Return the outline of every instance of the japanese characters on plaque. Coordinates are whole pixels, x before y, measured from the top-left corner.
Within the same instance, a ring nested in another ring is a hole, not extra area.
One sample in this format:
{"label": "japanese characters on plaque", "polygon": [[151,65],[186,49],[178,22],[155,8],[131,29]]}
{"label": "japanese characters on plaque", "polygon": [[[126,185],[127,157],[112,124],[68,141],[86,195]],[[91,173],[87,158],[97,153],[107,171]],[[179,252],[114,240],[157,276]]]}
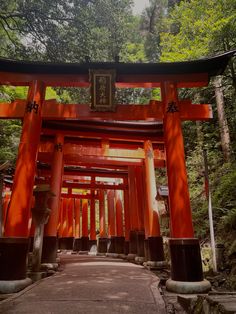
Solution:
{"label": "japanese characters on plaque", "polygon": [[114,99],[115,89],[115,70],[90,70],[91,95],[91,110],[96,111],[115,111]]}

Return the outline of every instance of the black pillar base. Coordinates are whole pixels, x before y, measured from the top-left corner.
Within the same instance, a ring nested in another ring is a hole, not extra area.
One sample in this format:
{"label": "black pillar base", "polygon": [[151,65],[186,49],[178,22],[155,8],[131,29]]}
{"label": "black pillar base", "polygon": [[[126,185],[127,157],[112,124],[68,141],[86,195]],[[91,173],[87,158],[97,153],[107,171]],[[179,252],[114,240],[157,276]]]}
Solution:
{"label": "black pillar base", "polygon": [[115,253],[120,254],[124,254],[124,246],[125,238],[121,236],[122,237],[115,237]]}
{"label": "black pillar base", "polygon": [[110,253],[115,253],[115,237],[113,236],[110,238],[108,238],[107,252]]}
{"label": "black pillar base", "polygon": [[147,237],[149,238],[145,240],[145,257],[147,261],[153,261],[157,262],[160,261],[164,261],[164,255],[163,242],[163,238],[161,237]]}
{"label": "black pillar base", "polygon": [[135,254],[136,256],[137,252],[137,235],[138,231],[130,231],[130,235],[129,248],[129,254]]}
{"label": "black pillar base", "polygon": [[137,234],[137,256],[139,257],[143,257],[145,256],[144,245],[145,235],[144,231],[138,231]]}
{"label": "black pillar base", "polygon": [[81,237],[81,251],[88,251],[89,249],[89,237]]}
{"label": "black pillar base", "polygon": [[72,237],[61,237],[63,238],[59,238],[59,248],[63,250],[72,250],[73,248],[73,244],[74,238]]}
{"label": "black pillar base", "polygon": [[97,252],[97,240],[89,240],[89,251],[92,252]]}
{"label": "black pillar base", "polygon": [[81,238],[74,238],[73,247],[73,251],[77,252],[80,251],[81,251],[82,245],[82,243]]}
{"label": "black pillar base", "polygon": [[42,263],[56,263],[57,254],[58,246],[58,240],[56,236],[55,237],[51,236],[45,236],[43,239],[42,255],[41,262]]}
{"label": "black pillar base", "polygon": [[124,244],[124,254],[127,255],[129,254],[129,241],[125,241]]}
{"label": "black pillar base", "polygon": [[7,280],[5,281],[14,280],[21,280],[26,278],[27,264],[27,257],[29,250],[29,238],[0,238],[0,280]]}
{"label": "black pillar base", "polygon": [[98,245],[97,252],[100,253],[104,254],[108,252],[107,251],[108,238],[98,238]]}
{"label": "black pillar base", "polygon": [[199,240],[195,238],[188,238],[190,239],[184,238],[186,239],[169,239],[169,243],[171,262],[171,279],[175,281],[194,282],[198,282],[203,280],[203,275],[201,258]]}

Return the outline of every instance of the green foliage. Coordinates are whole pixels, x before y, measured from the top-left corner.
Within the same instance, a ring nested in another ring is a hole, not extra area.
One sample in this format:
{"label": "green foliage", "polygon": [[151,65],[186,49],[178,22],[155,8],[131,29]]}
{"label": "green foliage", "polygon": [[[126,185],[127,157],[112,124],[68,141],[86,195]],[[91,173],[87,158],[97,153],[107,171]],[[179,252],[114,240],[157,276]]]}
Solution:
{"label": "green foliage", "polygon": [[5,101],[10,102],[16,99],[25,99],[27,95],[28,89],[28,87],[24,87],[18,86],[17,87],[11,86],[0,86],[0,101],[3,102]]}
{"label": "green foliage", "polygon": [[195,59],[210,55],[216,54],[216,52],[228,50],[235,45],[235,24],[236,12],[235,14],[236,0],[230,0],[223,1],[213,0],[192,0],[190,1],[181,1],[180,4],[175,6],[166,22],[166,31],[161,34],[162,61],[178,61],[190,59]]}
{"label": "green foliage", "polygon": [[14,163],[16,159],[19,141],[20,134],[21,130],[21,121],[17,120],[0,120],[0,160],[1,162],[8,161],[6,160],[11,161],[14,165]]}
{"label": "green foliage", "polygon": [[56,91],[54,91],[56,90],[50,87],[47,87],[45,97],[46,100],[51,99],[57,99],[59,102],[59,97]]}
{"label": "green foliage", "polygon": [[[11,1],[8,6],[9,1],[3,0],[1,3],[2,13],[0,16],[0,22],[3,28],[3,33],[6,38],[6,43],[10,42],[14,42],[15,46],[15,50],[21,50],[19,58],[36,60],[40,59],[54,61],[60,61],[76,62],[85,60],[85,56],[89,56],[92,60],[97,61],[114,60],[115,56],[119,55],[128,35],[129,20],[131,13],[131,0],[101,0],[97,1],[89,0],[77,0],[67,1],[57,0],[53,1],[35,0],[23,0]],[[17,36],[18,42],[7,35],[10,31]],[[6,55],[12,57],[11,53],[6,51]]]}
{"label": "green foliage", "polygon": [[159,61],[161,53],[160,48],[160,35],[163,28],[164,27],[163,22],[167,12],[168,2],[167,0],[151,0],[149,6],[143,12],[141,19],[141,28],[145,35],[145,50],[146,56],[149,61],[155,62]]}

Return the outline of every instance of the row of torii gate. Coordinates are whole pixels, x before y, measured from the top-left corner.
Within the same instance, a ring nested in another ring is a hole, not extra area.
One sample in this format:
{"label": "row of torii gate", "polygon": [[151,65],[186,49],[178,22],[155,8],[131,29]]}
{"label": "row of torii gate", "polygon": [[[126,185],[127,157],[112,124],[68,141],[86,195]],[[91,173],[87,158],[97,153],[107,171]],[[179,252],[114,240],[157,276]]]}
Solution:
{"label": "row of torii gate", "polygon": [[[56,263],[58,244],[62,248],[80,250],[87,250],[98,241],[98,252],[124,254],[137,260],[145,260],[152,265],[160,265],[164,263],[163,243],[160,228],[155,172],[160,168],[166,168],[168,178],[170,223],[170,235],[169,244],[171,263],[171,277],[167,285],[170,290],[181,292],[191,283],[191,291],[201,292],[210,288],[209,283],[203,280],[199,242],[194,236],[192,217],[187,179],[181,121],[192,120],[209,120],[212,116],[211,106],[206,104],[192,104],[190,100],[178,100],[178,88],[189,88],[207,86],[211,77],[222,74],[234,51],[211,58],[186,62],[141,64],[107,63],[57,64],[0,60],[0,85],[29,86],[27,99],[0,104],[0,118],[11,119],[22,119],[23,125],[9,206],[5,217],[4,236],[0,238],[0,289],[2,281],[10,281],[26,282],[26,260],[29,240],[32,235],[31,218],[31,207],[35,207],[38,211],[46,207],[45,192],[42,187],[48,184],[54,196],[49,199],[48,206],[51,212],[44,229],[42,256],[42,262],[48,264]],[[52,100],[45,100],[45,91],[48,86],[55,87],[91,87],[92,106],[85,104],[62,104]],[[153,88],[158,86],[161,91],[161,101],[151,101],[146,105],[126,104],[114,106],[114,88]],[[33,185],[37,185],[35,193],[37,204],[33,204]]]}

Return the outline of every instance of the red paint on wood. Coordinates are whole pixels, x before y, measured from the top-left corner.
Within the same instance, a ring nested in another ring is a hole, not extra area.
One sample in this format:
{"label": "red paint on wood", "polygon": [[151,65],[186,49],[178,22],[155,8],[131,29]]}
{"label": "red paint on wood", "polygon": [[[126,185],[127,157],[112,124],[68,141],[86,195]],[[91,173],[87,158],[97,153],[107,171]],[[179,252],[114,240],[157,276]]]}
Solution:
{"label": "red paint on wood", "polygon": [[80,215],[81,207],[81,203],[80,199],[75,199],[75,229],[74,234],[75,238],[79,238],[80,236]]}
{"label": "red paint on wood", "polygon": [[90,240],[96,240],[96,220],[95,203],[94,192],[92,189],[91,193],[91,197],[92,195],[90,202]]}
{"label": "red paint on wood", "polygon": [[139,222],[138,211],[137,206],[138,208],[137,197],[136,181],[135,172],[135,167],[128,167],[128,174],[129,194],[129,204],[130,222],[130,226],[131,230],[139,230]]}
{"label": "red paint on wood", "polygon": [[115,193],[116,217],[116,236],[120,237],[123,236],[123,208],[121,196],[121,192],[120,191],[116,191]]}
{"label": "red paint on wood", "polygon": [[165,117],[164,120],[165,148],[166,146],[166,157],[168,180],[170,206],[171,228],[171,236],[177,238],[193,238],[194,236],[189,194],[188,188],[186,167],[185,163],[184,146],[181,124],[180,117],[178,110],[178,102],[176,86],[172,83],[166,82],[162,88],[162,95],[165,105],[163,108]]}
{"label": "red paint on wood", "polygon": [[64,167],[63,162],[63,152],[64,136],[62,135],[56,135],[54,145],[53,158],[51,166],[51,171],[50,188],[52,192],[55,196],[49,199],[49,207],[51,210],[51,214],[48,221],[47,225],[45,226],[44,235],[47,236],[56,236],[57,234],[57,228],[59,217],[59,211],[61,195],[61,190],[63,170]]}
{"label": "red paint on wood", "polygon": [[130,219],[129,202],[129,192],[128,190],[124,190],[124,212],[125,228],[125,240],[128,241],[129,241],[130,233]]}
{"label": "red paint on wood", "polygon": [[29,233],[28,226],[32,197],[33,189],[38,146],[40,138],[41,124],[42,119],[41,116],[41,106],[44,99],[45,91],[45,87],[41,82],[33,81],[29,89],[27,101],[28,105],[27,111],[25,112],[21,137],[19,147],[15,173],[11,201],[8,213],[5,235],[11,237],[15,237],[19,236],[24,237],[28,237]]}
{"label": "red paint on wood", "polygon": [[115,193],[114,195],[114,190],[108,190],[107,194],[108,216],[108,237],[115,236],[115,214],[114,199]]}
{"label": "red paint on wood", "polygon": [[99,223],[100,228],[99,232],[100,238],[106,237],[106,225],[105,208],[105,195],[104,190],[99,190],[99,219],[100,225]]}
{"label": "red paint on wood", "polygon": [[68,224],[67,237],[73,237],[74,233],[74,220],[73,222],[74,218],[74,199],[70,198],[72,199],[68,199],[68,206],[67,210]]}
{"label": "red paint on wood", "polygon": [[82,236],[84,237],[88,237],[88,200],[83,199],[82,202]]}

